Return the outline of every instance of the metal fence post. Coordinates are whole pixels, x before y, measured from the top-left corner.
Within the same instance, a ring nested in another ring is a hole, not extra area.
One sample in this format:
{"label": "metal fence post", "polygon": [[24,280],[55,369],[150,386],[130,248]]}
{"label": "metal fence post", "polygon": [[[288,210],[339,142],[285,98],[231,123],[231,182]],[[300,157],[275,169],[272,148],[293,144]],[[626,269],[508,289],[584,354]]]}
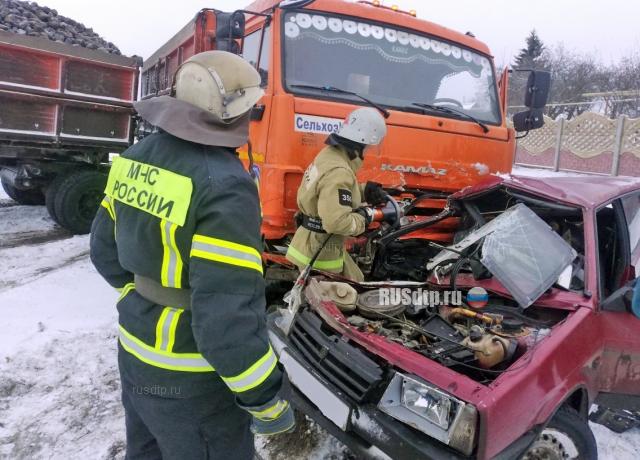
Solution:
{"label": "metal fence post", "polygon": [[618,119],[616,130],[615,140],[612,163],[611,176],[617,176],[619,172],[620,157],[622,153],[622,151],[624,140],[624,130],[626,119],[626,115],[621,115]]}
{"label": "metal fence post", "polygon": [[554,171],[559,171],[560,161],[560,156],[562,143],[562,139],[564,130],[565,119],[561,117],[559,121],[558,128],[556,142],[554,162]]}

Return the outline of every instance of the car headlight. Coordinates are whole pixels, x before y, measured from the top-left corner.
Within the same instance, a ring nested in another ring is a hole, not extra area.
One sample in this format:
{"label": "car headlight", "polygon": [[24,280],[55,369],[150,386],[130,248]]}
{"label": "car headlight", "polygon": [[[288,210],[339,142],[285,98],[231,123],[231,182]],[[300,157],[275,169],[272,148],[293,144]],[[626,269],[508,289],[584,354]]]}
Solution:
{"label": "car headlight", "polygon": [[414,380],[408,379],[403,380],[402,395],[402,403],[406,408],[446,430],[449,426],[452,403],[450,398],[439,390],[427,386]]}
{"label": "car headlight", "polygon": [[458,399],[448,394],[436,387],[415,377],[410,377],[396,372],[378,405],[379,409],[398,420],[407,424],[467,455],[471,454],[475,445],[477,426],[477,411],[474,406]]}

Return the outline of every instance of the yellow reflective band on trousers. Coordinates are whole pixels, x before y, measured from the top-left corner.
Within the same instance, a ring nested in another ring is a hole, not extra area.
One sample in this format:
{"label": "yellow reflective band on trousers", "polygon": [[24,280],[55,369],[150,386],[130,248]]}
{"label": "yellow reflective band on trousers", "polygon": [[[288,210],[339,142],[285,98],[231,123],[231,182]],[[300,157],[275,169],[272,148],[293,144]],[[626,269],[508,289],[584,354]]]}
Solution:
{"label": "yellow reflective band on trousers", "polygon": [[160,228],[163,247],[163,260],[161,270],[161,282],[162,286],[176,288],[182,288],[181,282],[182,276],[183,263],[178,249],[176,243],[175,235],[178,225],[169,221],[160,220]]}
{"label": "yellow reflective band on trousers", "polygon": [[276,419],[288,408],[289,404],[286,400],[278,400],[275,404],[260,411],[256,411],[248,410],[252,415],[261,420],[267,421]]}
{"label": "yellow reflective band on trousers", "polygon": [[192,194],[193,186],[190,178],[162,168],[121,157],[117,157],[113,162],[105,191],[106,195],[121,202],[162,219],[172,222],[180,226],[184,225]]}
{"label": "yellow reflective band on trousers", "polygon": [[242,373],[232,377],[228,377],[220,376],[223,380],[232,391],[238,393],[248,391],[258,386],[266,380],[275,368],[277,363],[277,358],[270,344],[266,354],[253,364],[252,366]]}
{"label": "yellow reflective band on trousers", "polygon": [[123,288],[117,289],[120,293],[120,295],[118,299],[118,302],[128,295],[131,291],[135,289],[135,284],[133,283],[127,283]]}
{"label": "yellow reflective band on trousers", "polygon": [[[342,271],[344,264],[344,260],[342,256],[340,259],[326,260],[316,260],[313,265],[313,267],[322,270],[333,270]],[[312,259],[306,256],[302,253],[292,246],[288,247],[287,255],[294,259],[302,265],[308,265]]]}
{"label": "yellow reflective band on trousers", "polygon": [[175,341],[176,328],[181,314],[185,310],[171,307],[165,307],[162,312],[156,326],[156,339],[155,348],[163,351],[172,352]]}
{"label": "yellow reflective band on trousers", "polygon": [[120,324],[119,329],[119,339],[120,343],[125,350],[147,364],[157,367],[169,370],[188,372],[211,372],[215,369],[198,353],[174,353],[157,349],[148,345],[128,332]]}
{"label": "yellow reflective band on trousers", "polygon": [[228,241],[196,234],[195,234],[192,241],[191,256],[236,266],[253,269],[257,271],[261,274],[263,273],[262,259],[260,254],[255,248],[248,246]]}

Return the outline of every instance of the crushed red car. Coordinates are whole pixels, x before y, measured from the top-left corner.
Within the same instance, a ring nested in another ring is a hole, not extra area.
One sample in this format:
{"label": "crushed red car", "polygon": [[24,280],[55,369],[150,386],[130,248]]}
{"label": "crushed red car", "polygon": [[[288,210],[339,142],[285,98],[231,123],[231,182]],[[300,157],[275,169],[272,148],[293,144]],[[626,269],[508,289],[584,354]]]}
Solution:
{"label": "crushed red car", "polygon": [[[629,178],[597,177],[496,177],[449,196],[443,212],[424,216],[415,202],[397,200],[404,215],[400,227],[376,229],[359,248],[355,243],[352,255],[369,270],[366,283],[355,283],[327,273],[312,272],[301,291],[291,290],[287,305],[270,316],[271,339],[290,378],[294,404],[363,458],[522,458],[597,459],[596,443],[588,425],[590,407],[595,403],[599,409],[590,418],[619,432],[636,425],[640,419],[640,320],[631,311],[632,288],[640,255],[640,181]],[[431,227],[454,221],[453,242],[424,238]]]}

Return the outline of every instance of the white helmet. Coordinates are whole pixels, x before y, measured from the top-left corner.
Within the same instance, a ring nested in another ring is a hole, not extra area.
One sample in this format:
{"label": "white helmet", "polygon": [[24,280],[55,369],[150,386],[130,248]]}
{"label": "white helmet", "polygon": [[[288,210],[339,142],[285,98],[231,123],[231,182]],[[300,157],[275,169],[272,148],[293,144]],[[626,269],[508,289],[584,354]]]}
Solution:
{"label": "white helmet", "polygon": [[377,145],[381,143],[386,134],[387,130],[384,118],[376,109],[369,107],[363,107],[355,110],[348,115],[340,129],[335,133],[339,136],[361,144],[370,145]]}
{"label": "white helmet", "polygon": [[249,111],[264,93],[260,87],[261,79],[259,74],[252,65],[236,54],[223,51],[207,51],[192,56],[179,67],[175,75],[175,98],[190,103],[212,114],[222,123],[228,124]]}

